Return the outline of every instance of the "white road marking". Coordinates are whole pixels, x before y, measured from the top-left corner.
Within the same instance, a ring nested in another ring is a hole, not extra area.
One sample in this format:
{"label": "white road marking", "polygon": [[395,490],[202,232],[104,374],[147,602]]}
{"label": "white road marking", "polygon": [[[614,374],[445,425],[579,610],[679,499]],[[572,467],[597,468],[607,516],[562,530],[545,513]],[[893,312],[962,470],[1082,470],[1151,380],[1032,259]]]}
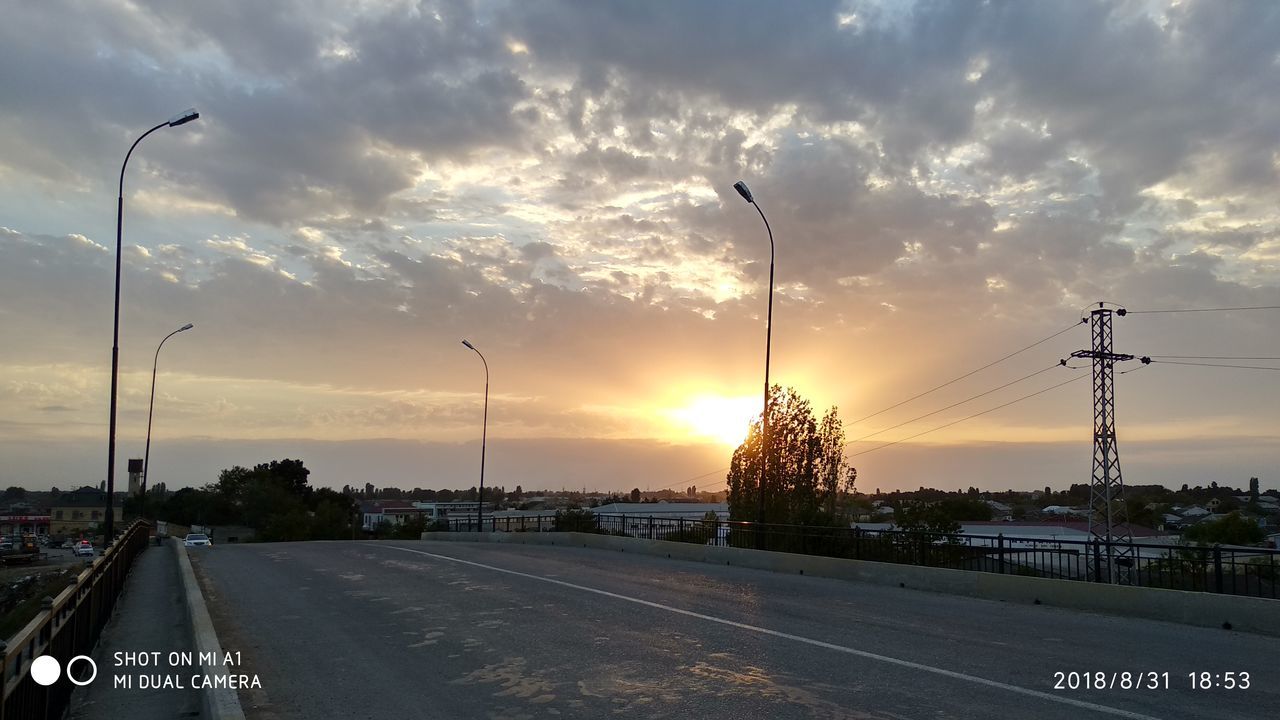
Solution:
{"label": "white road marking", "polygon": [[889,664],[969,682],[1057,703],[1133,720],[1160,720],[1152,716],[1052,694],[971,675],[800,636],[692,611],[560,580],[457,558],[398,546],[380,545],[383,547],[553,584],[641,605],[778,638],[790,640]]}

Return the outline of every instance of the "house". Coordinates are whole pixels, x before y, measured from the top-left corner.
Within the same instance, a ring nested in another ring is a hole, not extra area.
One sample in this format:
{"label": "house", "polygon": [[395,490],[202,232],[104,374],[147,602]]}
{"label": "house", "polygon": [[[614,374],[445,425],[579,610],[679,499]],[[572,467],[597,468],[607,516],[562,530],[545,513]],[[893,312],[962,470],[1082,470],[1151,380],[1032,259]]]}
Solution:
{"label": "house", "polygon": [[1178,514],[1185,519],[1194,520],[1211,514],[1210,511],[1198,506],[1191,506],[1191,507],[1180,509],[1174,509]]}
{"label": "house", "polygon": [[362,530],[370,533],[381,525],[388,524],[396,525],[401,523],[407,518],[417,513],[412,506],[396,503],[363,502],[361,506],[362,520]]}
{"label": "house", "polygon": [[[96,533],[105,517],[105,509],[107,502],[107,493],[90,486],[86,486],[74,491],[61,493],[51,500],[49,531],[51,537],[58,538],[83,535],[87,533]],[[117,503],[113,503],[114,524],[122,523],[122,507]]]}
{"label": "house", "polygon": [[1220,498],[1211,498],[1204,506],[1210,511],[1216,511],[1221,503]]}
{"label": "house", "polygon": [[[481,504],[475,501],[451,501],[449,502],[414,502],[412,506],[417,511],[421,513],[429,521],[446,520],[451,516],[457,517],[476,516]],[[489,511],[492,507],[492,503],[485,503],[485,509]]]}
{"label": "house", "polygon": [[719,519],[727,520],[729,512],[727,503],[673,503],[660,502],[656,503],[610,503],[589,510],[598,515],[618,515],[661,518],[691,519],[702,520],[708,512],[714,512]]}
{"label": "house", "polygon": [[49,511],[36,509],[28,503],[18,502],[0,511],[0,535],[6,536],[23,533],[28,533],[44,535],[48,533],[50,521]]}

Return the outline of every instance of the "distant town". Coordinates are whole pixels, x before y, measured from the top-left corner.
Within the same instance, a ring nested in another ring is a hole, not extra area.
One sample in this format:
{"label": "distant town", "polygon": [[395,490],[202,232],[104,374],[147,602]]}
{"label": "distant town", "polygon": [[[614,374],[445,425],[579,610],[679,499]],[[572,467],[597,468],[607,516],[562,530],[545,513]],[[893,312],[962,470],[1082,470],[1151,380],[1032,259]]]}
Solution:
{"label": "distant town", "polygon": [[[962,491],[926,489],[844,493],[839,499],[840,513],[854,526],[869,530],[897,529],[978,534],[1086,536],[1090,509],[1088,484],[1075,484],[1064,490],[992,491],[971,487]],[[1243,488],[1226,485],[1186,486],[1176,490],[1157,485],[1126,486],[1128,522],[1136,539],[1163,536],[1198,540],[1275,546],[1280,536],[1280,490],[1260,491],[1258,478],[1250,478]],[[730,516],[725,492],[632,489],[628,493],[513,488],[485,488],[484,515],[497,521],[583,509],[601,515],[627,515],[703,519],[710,513],[723,520]],[[434,523],[476,515],[478,489],[379,488],[368,482],[362,487],[345,486],[339,491],[322,491],[357,508],[359,519],[348,526],[360,536],[402,536],[422,531]],[[12,485],[0,497],[0,534],[7,537],[29,533],[57,542],[95,536],[105,513],[106,495],[101,487],[86,486],[71,490],[31,491]],[[148,492],[149,517],[174,520],[177,526],[224,525],[235,528],[237,540],[253,540],[257,529],[248,518],[218,517],[183,516],[184,500],[204,491],[190,488],[172,491],[161,485]],[[140,516],[137,496],[118,492],[113,511],[117,522]],[[1222,526],[1227,534],[1208,532]]]}

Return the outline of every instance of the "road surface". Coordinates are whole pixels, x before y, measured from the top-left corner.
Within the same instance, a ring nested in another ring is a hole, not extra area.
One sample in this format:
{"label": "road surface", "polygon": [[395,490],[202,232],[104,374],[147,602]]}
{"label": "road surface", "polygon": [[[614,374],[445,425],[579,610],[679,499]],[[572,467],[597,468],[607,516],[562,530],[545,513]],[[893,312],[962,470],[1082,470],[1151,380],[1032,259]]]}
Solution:
{"label": "road surface", "polygon": [[[1280,705],[1277,639],[1236,632],[1022,605],[584,548],[386,541],[225,545],[193,554],[224,649],[242,652],[241,672],[257,675],[262,687],[240,692],[248,718],[268,720],[302,718],[596,718],[615,715],[685,718],[1232,718],[1264,717]],[[1155,689],[1055,689],[1056,673],[1124,673],[1158,673]],[[1249,672],[1249,689],[1192,690],[1187,673]]]}

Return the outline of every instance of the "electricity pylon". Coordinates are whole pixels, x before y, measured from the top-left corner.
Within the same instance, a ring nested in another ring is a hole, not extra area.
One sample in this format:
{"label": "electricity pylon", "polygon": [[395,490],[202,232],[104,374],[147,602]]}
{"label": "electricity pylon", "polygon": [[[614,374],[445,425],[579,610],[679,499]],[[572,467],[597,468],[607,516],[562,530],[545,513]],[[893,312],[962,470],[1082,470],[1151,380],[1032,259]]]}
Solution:
{"label": "electricity pylon", "polygon": [[1112,315],[1125,316],[1124,308],[1111,309],[1101,302],[1090,313],[1092,349],[1073,352],[1071,358],[1092,359],[1094,419],[1093,448],[1093,466],[1090,494],[1089,536],[1095,547],[1088,553],[1087,565],[1090,577],[1095,580],[1119,584],[1131,584],[1136,557],[1128,521],[1123,482],[1116,443],[1115,418],[1114,365],[1118,362],[1133,360],[1135,355],[1112,352]]}

